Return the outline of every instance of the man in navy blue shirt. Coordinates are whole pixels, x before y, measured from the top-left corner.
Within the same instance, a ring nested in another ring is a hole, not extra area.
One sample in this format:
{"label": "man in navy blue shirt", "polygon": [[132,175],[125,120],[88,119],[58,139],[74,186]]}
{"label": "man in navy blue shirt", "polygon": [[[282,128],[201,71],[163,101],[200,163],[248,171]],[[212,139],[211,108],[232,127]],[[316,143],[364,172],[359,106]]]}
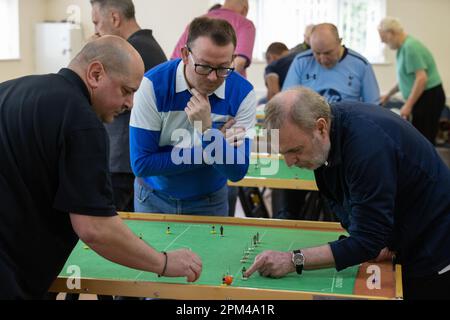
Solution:
{"label": "man in navy blue shirt", "polygon": [[390,111],[357,102],[328,105],[324,98],[306,88],[296,88],[279,94],[272,99],[266,108],[266,124],[268,129],[279,129],[279,139],[280,152],[289,166],[296,166],[314,170],[317,184],[350,236],[320,247],[284,252],[267,251],[257,256],[254,263],[247,272],[247,277],[258,269],[263,276],[280,277],[290,272],[335,267],[338,271],[376,258],[380,259],[394,252],[403,267],[404,297],[408,299],[437,298],[450,298],[450,172],[433,147],[415,128]]}

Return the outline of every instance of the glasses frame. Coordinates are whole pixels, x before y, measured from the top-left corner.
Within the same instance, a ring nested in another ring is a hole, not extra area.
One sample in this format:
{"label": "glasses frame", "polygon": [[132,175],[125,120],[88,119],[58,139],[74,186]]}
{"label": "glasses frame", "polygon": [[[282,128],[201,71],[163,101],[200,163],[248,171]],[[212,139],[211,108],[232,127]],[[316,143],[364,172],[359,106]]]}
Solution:
{"label": "glasses frame", "polygon": [[[197,74],[204,76],[209,76],[214,70],[215,72],[217,77],[220,78],[226,78],[236,69],[233,67],[213,67],[209,65],[201,64],[196,63],[194,59],[194,55],[189,47],[185,46],[188,51],[194,64],[194,69]],[[210,72],[204,73],[202,73],[198,72],[198,67],[208,68]],[[228,74],[224,75],[220,75],[219,72],[221,70],[226,70]]]}

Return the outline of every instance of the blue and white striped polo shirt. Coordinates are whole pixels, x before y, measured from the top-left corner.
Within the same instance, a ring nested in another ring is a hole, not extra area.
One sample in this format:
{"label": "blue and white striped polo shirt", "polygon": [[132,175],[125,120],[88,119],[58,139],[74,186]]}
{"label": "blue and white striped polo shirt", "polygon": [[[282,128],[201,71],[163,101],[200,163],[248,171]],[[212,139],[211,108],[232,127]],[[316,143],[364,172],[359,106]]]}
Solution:
{"label": "blue and white striped polo shirt", "polygon": [[[243,127],[249,132],[243,145],[238,148],[234,148],[224,143],[223,156],[223,164],[219,161],[210,165],[202,161],[202,151],[208,148],[209,143],[200,138],[198,133],[191,124],[184,110],[192,96],[184,74],[184,64],[179,60],[173,60],[160,65],[146,73],[140,87],[135,96],[130,122],[130,155],[132,168],[135,175],[144,179],[145,183],[154,189],[174,198],[186,200],[196,198],[216,191],[223,187],[228,179],[235,181],[241,180],[247,172],[250,156],[251,133],[254,128],[256,117],[256,98],[252,85],[234,71],[215,92],[209,96],[213,123],[213,128],[219,128],[232,117],[236,120],[236,127]],[[237,153],[236,158],[245,159],[237,163],[226,164],[225,157]],[[191,162],[180,163],[172,158],[174,154],[189,158],[195,155]],[[179,129],[183,129],[186,136],[180,139]],[[212,133],[216,134],[221,131],[213,129]],[[200,155],[200,163],[194,161]],[[219,137],[224,142],[223,135]]]}

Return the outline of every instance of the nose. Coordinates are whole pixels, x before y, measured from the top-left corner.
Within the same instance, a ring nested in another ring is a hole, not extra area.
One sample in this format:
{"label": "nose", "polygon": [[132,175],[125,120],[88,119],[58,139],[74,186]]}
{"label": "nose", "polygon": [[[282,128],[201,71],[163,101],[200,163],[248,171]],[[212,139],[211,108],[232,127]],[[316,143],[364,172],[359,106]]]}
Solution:
{"label": "nose", "polygon": [[133,106],[134,94],[133,94],[129,96],[125,99],[124,106],[127,110],[131,110]]}
{"label": "nose", "polygon": [[294,155],[284,155],[284,158],[287,165],[289,167],[293,166],[296,162],[296,159]]}
{"label": "nose", "polygon": [[218,78],[215,70],[213,70],[208,76],[207,78],[211,81],[216,81]]}

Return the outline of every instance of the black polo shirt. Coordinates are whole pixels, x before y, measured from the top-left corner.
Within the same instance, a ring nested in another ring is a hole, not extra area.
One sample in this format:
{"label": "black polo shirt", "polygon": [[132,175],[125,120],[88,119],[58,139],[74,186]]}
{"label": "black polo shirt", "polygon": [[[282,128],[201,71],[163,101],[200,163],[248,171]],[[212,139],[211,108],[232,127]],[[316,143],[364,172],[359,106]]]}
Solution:
{"label": "black polo shirt", "polygon": [[78,239],[72,228],[69,213],[97,216],[112,216],[117,215],[112,200],[112,191],[108,166],[108,138],[104,127],[92,109],[87,88],[79,76],[69,69],[63,69],[57,74],[30,76],[0,83],[0,193],[1,197],[0,212],[0,298],[39,298],[46,292],[62,268]]}
{"label": "black polo shirt", "polygon": [[[129,126],[131,111],[127,110],[118,115],[113,122],[105,125],[110,141],[110,169],[112,173],[127,173],[132,175],[130,161],[129,138]],[[162,49],[153,36],[152,30],[142,29],[133,34],[128,38],[128,42],[134,47],[144,61],[145,71],[147,71],[156,66],[168,60],[167,59]]]}

